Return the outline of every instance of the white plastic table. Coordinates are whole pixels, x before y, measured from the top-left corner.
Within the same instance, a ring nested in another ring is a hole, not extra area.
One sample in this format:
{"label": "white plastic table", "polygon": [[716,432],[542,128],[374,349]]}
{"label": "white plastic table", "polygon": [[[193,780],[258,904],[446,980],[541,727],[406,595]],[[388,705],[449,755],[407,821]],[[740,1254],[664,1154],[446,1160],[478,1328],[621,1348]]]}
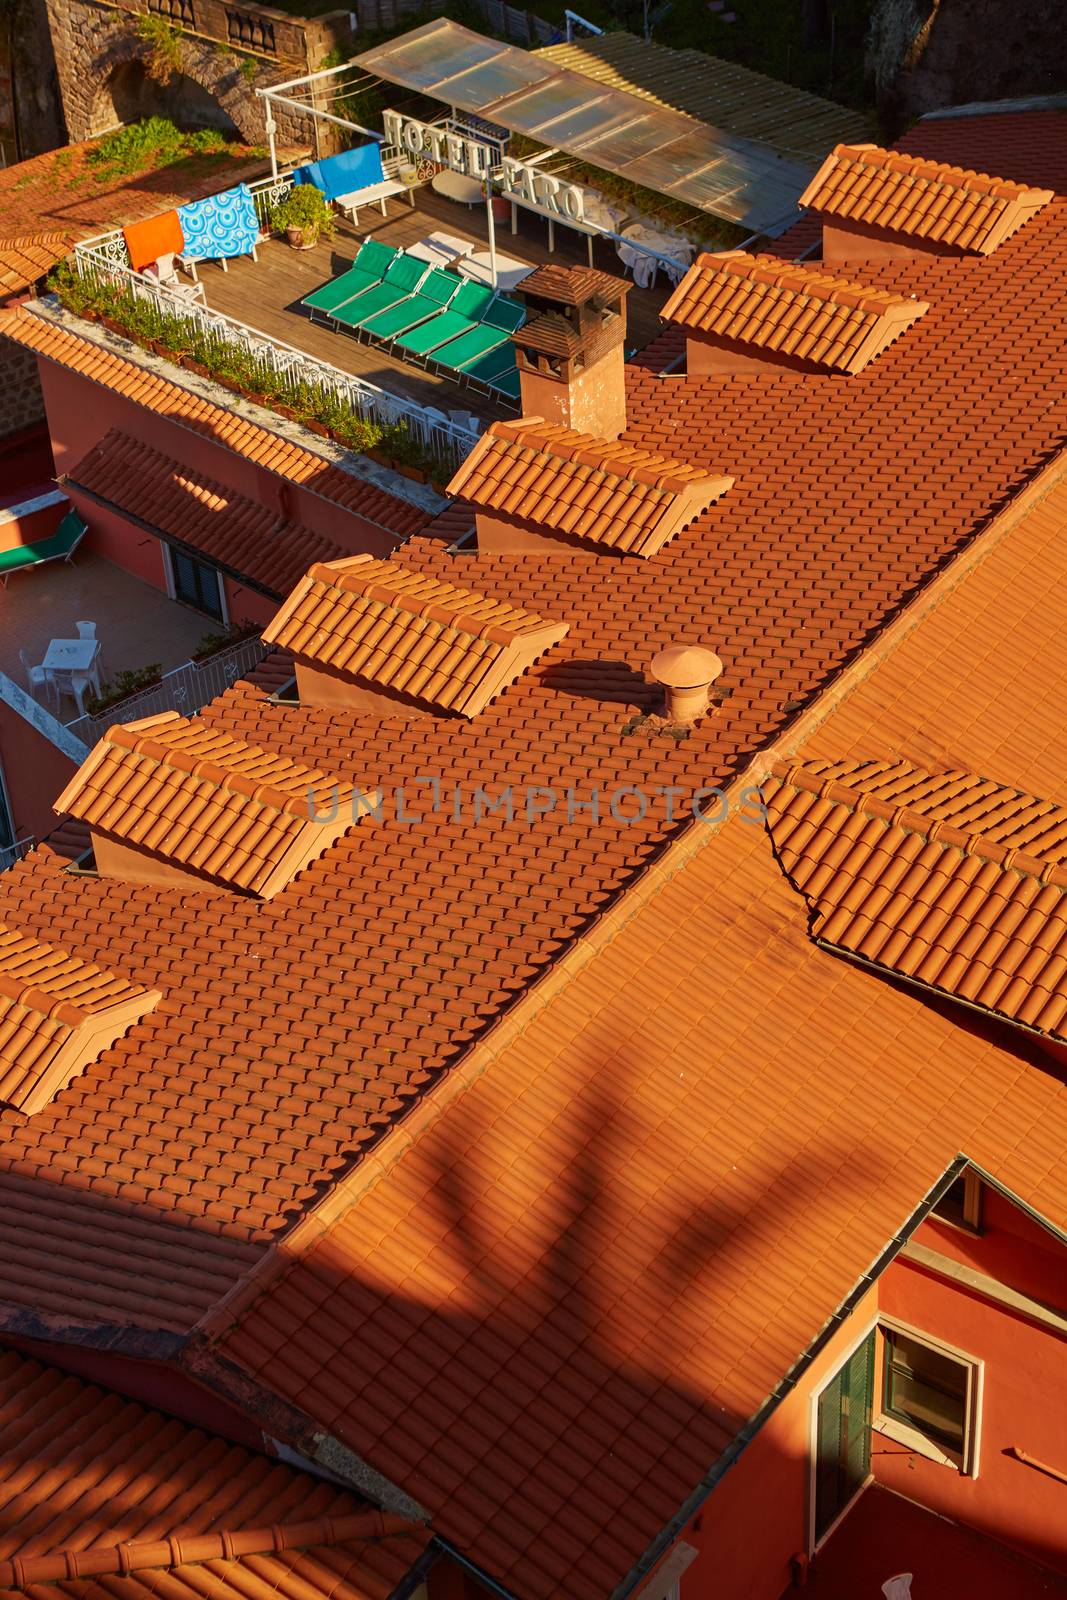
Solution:
{"label": "white plastic table", "polygon": [[406,253],[439,268],[444,268],[471,255],[475,248],[474,242],[462,239],[443,232],[436,232],[406,248]]}
{"label": "white plastic table", "polygon": [[53,639],[50,643],[42,663],[46,671],[72,671],[82,673],[90,673],[100,649],[99,639]]}
{"label": "white plastic table", "polygon": [[480,181],[450,170],[446,169],[437,173],[430,184],[433,191],[453,201],[472,207],[484,200],[483,187]]}
{"label": "white plastic table", "polygon": [[[523,261],[503,255],[498,252],[496,256],[497,278],[496,288],[507,291],[514,288],[535,271],[535,267]],[[488,250],[475,252],[457,263],[459,272],[464,276],[474,281],[492,287],[491,259]]]}

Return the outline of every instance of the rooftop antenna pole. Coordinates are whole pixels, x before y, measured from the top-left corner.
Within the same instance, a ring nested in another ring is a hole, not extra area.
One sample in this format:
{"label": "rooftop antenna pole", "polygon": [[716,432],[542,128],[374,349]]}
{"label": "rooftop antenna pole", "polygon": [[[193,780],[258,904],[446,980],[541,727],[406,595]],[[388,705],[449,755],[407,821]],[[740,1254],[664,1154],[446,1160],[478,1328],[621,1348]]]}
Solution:
{"label": "rooftop antenna pole", "polygon": [[495,225],[493,209],[493,193],[491,175],[487,166],[485,177],[485,187],[487,211],[487,229],[490,264],[490,273],[493,290],[498,287],[498,279],[495,234]]}

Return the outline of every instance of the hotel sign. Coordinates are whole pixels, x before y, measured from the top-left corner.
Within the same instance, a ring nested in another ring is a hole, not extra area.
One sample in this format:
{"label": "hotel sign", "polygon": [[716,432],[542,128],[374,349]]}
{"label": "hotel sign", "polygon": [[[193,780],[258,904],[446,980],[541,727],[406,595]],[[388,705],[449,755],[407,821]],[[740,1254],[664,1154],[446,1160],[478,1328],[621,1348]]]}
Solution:
{"label": "hotel sign", "polygon": [[484,183],[491,176],[506,197],[562,220],[581,224],[584,218],[584,194],[579,187],[564,183],[533,165],[504,155],[500,169],[493,169],[493,153],[491,147],[479,141],[462,136],[387,109],[382,115],[386,142],[407,152],[414,158],[425,156],[439,164]]}

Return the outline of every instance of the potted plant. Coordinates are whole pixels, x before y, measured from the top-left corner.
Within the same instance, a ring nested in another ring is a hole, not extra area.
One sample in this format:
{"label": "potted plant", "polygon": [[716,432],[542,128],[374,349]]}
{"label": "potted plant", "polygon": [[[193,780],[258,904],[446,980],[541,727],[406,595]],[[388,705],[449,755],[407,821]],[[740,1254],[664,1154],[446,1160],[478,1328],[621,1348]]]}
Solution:
{"label": "potted plant", "polygon": [[270,210],[270,224],[273,229],[285,234],[292,248],[305,250],[314,248],[320,237],[330,239],[335,231],[335,220],[327,202],[319,189],[311,184],[300,184],[292,187],[282,200]]}

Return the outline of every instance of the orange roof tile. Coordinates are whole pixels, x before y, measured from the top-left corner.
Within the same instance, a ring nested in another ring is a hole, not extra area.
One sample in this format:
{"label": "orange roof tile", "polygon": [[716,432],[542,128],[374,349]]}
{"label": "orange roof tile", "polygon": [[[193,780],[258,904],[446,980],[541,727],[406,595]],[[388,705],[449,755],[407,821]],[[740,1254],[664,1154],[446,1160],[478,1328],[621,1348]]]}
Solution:
{"label": "orange roof tile", "polygon": [[584,265],[565,266],[558,263],[546,263],[524,278],[518,291],[524,297],[533,297],[571,306],[580,306],[598,295],[607,300],[617,300],[628,293],[632,286],[627,280]]}
{"label": "orange roof tile", "polygon": [[822,267],[736,252],[700,255],[663,308],[662,317],[692,331],[782,354],[817,365],[854,374],[862,371],[883,349],[930,308],[916,297],[870,288],[827,272]]}
{"label": "orange roof tile", "polygon": [[420,1524],[378,1512],[359,1496],[235,1443],[179,1421],[12,1350],[0,1351],[0,1596],[36,1591],[40,1585],[70,1600],[148,1600],[169,1593],[212,1595],[213,1600],[268,1600],[279,1595],[299,1595],[305,1600],[387,1600],[427,1550],[428,1533]]}
{"label": "orange roof tile", "polygon": [[961,251],[989,255],[1054,198],[1054,190],[1034,188],[958,166],[872,145],[837,145],[799,198],[799,204],[829,216],[949,246]]}
{"label": "orange roof tile", "polygon": [[[276,894],[352,825],[354,789],[322,772],[235,739],[195,718],[185,720],[174,711],[108,729],[56,802],[55,809],[84,821],[93,831],[138,848],[216,883],[266,899]],[[325,821],[317,817],[320,810],[330,813]]]}
{"label": "orange roof tile", "polygon": [[328,461],[324,457],[194,393],[179,384],[115,353],[112,349],[24,307],[4,323],[4,334],[43,357],[58,362],[119,394],[132,396],[139,404],[212,439],[279,476],[397,534],[407,535],[423,526],[428,519],[425,511]]}
{"label": "orange roof tile", "polygon": [[141,1017],[152,1011],[161,998],[159,991],[149,991],[72,954],[0,925],[0,1100],[30,1116],[45,1105]]}
{"label": "orange roof tile", "polygon": [[16,293],[35,284],[48,273],[57,262],[65,256],[70,248],[70,237],[65,231],[47,231],[0,238],[0,296]]}
{"label": "orange roof tile", "polygon": [[[774,768],[774,780],[764,787],[772,835],[782,866],[812,911],[812,934],[820,943],[1037,1031],[1067,1040],[1067,865],[1067,810],[964,773],[925,774],[899,763],[893,770],[889,796],[876,764],[860,763],[841,776],[823,763],[797,764],[787,759]],[[1041,849],[1046,837],[1053,843],[1052,860]],[[867,788],[868,766],[875,766],[873,788]]]}
{"label": "orange roof tile", "polygon": [[[661,1552],[660,1532],[739,1432],[754,1420],[960,1151],[1060,1228],[1067,1229],[1067,1083],[991,1035],[819,948],[745,793],[774,763],[773,749],[749,764],[729,790],[734,804],[724,826],[692,829],[645,876],[645,893],[622,900],[405,1123],[405,1135],[365,1160],[205,1324],[225,1364],[234,1361],[421,1500],[442,1532],[518,1594],[542,1600],[609,1592],[636,1563]],[[849,668],[838,689],[806,712],[778,747],[831,742],[837,724],[877,736],[883,677],[894,680],[896,653],[919,650],[924,630],[969,601],[989,562],[1002,560],[1001,610],[986,637],[971,639],[970,672],[931,688],[930,719],[967,727],[1002,687],[972,667],[988,655],[1011,683],[1038,679],[1051,707],[1067,690],[1067,542],[1046,537],[1035,570],[1029,534],[1067,484],[1066,455]],[[962,773],[934,774],[884,762],[831,768],[835,784],[851,795],[867,784],[876,806],[923,809],[955,828],[986,829],[990,850],[1025,846],[1059,858],[1067,839],[1067,812]],[[1057,635],[1051,658],[1034,659],[1027,618],[1052,608]],[[1059,718],[1059,759],[1067,772],[1067,738]]]}
{"label": "orange roof tile", "polygon": [[113,429],[58,481],[121,514],[129,515],[164,538],[208,557],[214,564],[277,600],[288,594],[313,560],[332,560],[343,553],[334,541],[187,467],[119,429]]}
{"label": "orange roof tile", "polygon": [[617,551],[645,557],[653,555],[733,486],[733,477],[710,475],[702,469],[619,441],[611,442],[532,418],[514,422],[496,422],[485,432],[452,479],[447,490],[480,509],[522,519],[548,531]]}
{"label": "orange roof tile", "polygon": [[[175,1343],[352,1164],[358,1165],[451,1082],[456,1063],[574,943],[581,951],[614,903],[635,908],[651,863],[678,833],[696,786],[730,779],[822,690],[936,570],[956,557],[1047,460],[1065,431],[1060,294],[1067,206],[1057,200],[988,260],[913,259],[864,268],[871,284],[928,300],[932,310],[899,342],[849,382],[818,372],[786,383],[659,375],[653,355],[628,368],[629,445],[736,477],[736,489],[648,561],[591,561],[582,549],[521,557],[444,551],[467,512],[456,508],[393,557],[402,566],[571,624],[569,635],[480,718],[383,719],[270,700],[282,657],[202,711],[210,727],[356,783],[404,789],[411,826],[381,826],[367,818],[264,909],[252,898],[185,895],[63,871],[68,841],[86,832],[78,822],[0,877],[0,918],[166,994],[175,1014],[117,1043],[104,1073],[87,1072],[32,1120],[0,1109],[0,1327],[48,1313],[100,1343],[122,1328],[161,1330]],[[872,752],[901,751],[919,766],[970,767],[1035,794],[1057,794],[1067,758],[1053,700],[1017,667],[1024,645],[1057,660],[1067,627],[1063,540],[1029,538],[1028,555],[979,607],[973,632],[947,625],[933,665],[882,674],[899,732]],[[1067,189],[1067,118],[1047,113],[930,121],[906,136],[909,149]],[[625,730],[656,693],[646,674],[659,646],[678,637],[716,650],[728,694],[714,719],[678,745]],[[650,796],[646,818],[621,826],[606,803],[616,785],[636,785]],[[841,738],[862,747],[871,719],[858,700],[840,707]],[[658,1508],[645,1501],[623,1520],[628,1551],[649,1535]],[[528,820],[521,814],[526,784],[555,791],[556,809]],[[511,784],[519,815],[472,811],[479,789],[495,799]],[[779,245],[790,253],[818,236],[810,218]],[[953,724],[931,714],[943,685],[953,685]],[[685,345],[676,327],[657,346],[664,365]],[[783,922],[804,908],[781,880]],[[641,1024],[650,1026],[646,985],[635,979]],[[671,822],[661,790],[681,787]],[[699,935],[704,961],[717,925]],[[441,779],[438,810],[427,774]]]}
{"label": "orange roof tile", "polygon": [[264,638],[290,651],[294,656],[343,676],[360,680],[472,718],[568,632],[568,624],[550,622],[502,602],[366,555],[314,566],[264,632]]}

